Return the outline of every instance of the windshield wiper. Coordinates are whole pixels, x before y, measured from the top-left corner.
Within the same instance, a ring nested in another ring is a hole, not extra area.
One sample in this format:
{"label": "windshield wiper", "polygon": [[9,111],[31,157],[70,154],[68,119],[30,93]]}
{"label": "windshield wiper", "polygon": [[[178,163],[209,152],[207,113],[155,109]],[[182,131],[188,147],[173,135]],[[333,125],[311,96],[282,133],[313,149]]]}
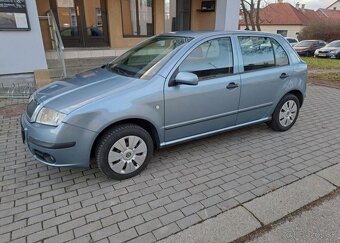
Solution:
{"label": "windshield wiper", "polygon": [[114,66],[116,67],[110,68],[110,69],[115,72],[122,75],[130,77],[132,77],[132,75],[128,73],[128,72],[123,69],[118,67],[119,66]]}

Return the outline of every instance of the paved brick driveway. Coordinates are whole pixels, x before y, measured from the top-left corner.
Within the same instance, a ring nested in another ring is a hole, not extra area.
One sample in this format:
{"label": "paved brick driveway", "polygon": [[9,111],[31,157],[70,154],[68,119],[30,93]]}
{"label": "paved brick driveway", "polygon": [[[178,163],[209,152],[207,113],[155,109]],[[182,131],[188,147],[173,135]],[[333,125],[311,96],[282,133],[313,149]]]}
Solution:
{"label": "paved brick driveway", "polygon": [[137,242],[150,242],[158,240],[261,195],[276,189],[329,166],[340,162],[340,90],[323,87],[311,86],[308,91],[308,95],[297,123],[291,130],[285,133],[273,132],[264,125],[260,125],[177,146],[156,152],[155,157],[145,172],[140,176],[122,182],[110,181],[101,174],[97,168],[84,170],[76,169],[61,169],[49,167],[34,161],[21,142],[18,117],[7,118],[1,117],[0,128],[0,243],[14,240],[32,242],[43,240],[47,242],[69,241],[90,242],[113,242],[133,240]]}

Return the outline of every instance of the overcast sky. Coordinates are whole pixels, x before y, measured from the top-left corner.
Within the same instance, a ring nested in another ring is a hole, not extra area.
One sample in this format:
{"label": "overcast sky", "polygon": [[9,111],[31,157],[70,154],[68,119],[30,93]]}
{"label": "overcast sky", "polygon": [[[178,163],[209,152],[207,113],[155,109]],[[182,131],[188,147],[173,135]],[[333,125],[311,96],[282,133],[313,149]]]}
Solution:
{"label": "overcast sky", "polygon": [[[327,7],[336,1],[337,0],[284,0],[284,2],[288,2],[295,6],[295,5],[298,1],[301,4],[306,4],[306,8],[311,9],[325,8]],[[268,2],[272,3],[276,1],[274,0],[267,0],[267,2]]]}

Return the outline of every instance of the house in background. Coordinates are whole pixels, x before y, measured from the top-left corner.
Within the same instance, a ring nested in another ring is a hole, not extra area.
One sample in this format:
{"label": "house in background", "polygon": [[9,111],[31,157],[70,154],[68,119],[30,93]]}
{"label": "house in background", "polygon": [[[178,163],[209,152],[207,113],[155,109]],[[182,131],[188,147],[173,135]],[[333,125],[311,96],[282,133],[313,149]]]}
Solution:
{"label": "house in background", "polygon": [[[297,38],[300,31],[305,27],[313,23],[321,21],[340,21],[340,10],[324,9],[319,9],[316,11],[309,9],[307,9],[305,4],[297,4],[294,6],[289,3],[276,3],[270,4],[260,10],[260,20],[261,30],[265,32],[275,33],[280,34],[285,37],[290,37]],[[242,15],[240,17],[240,26],[239,26],[241,30],[246,28],[245,22]]]}
{"label": "house in background", "polygon": [[340,10],[340,0],[335,1],[334,3],[327,7],[327,9],[334,10]]}
{"label": "house in background", "polygon": [[[9,5],[0,4],[0,86],[3,82],[5,76],[25,73],[32,75],[36,70],[48,68],[52,71],[47,75],[59,78],[60,72],[59,54],[54,50],[55,42],[55,32],[59,32],[65,49],[64,54],[66,65],[70,65],[68,75],[90,68],[99,66],[150,36],[170,31],[197,30],[237,30],[240,4],[240,0],[27,0],[25,1],[10,1]],[[52,14],[55,18],[53,22]]]}

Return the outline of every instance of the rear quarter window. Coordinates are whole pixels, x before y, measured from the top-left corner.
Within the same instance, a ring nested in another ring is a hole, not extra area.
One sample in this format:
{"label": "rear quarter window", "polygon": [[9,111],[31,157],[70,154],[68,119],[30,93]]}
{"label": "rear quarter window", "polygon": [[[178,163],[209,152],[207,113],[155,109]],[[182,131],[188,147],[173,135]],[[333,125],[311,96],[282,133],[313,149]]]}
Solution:
{"label": "rear quarter window", "polygon": [[244,72],[263,69],[279,66],[289,65],[289,59],[287,54],[283,47],[275,40],[271,38],[267,37],[249,36],[239,36],[238,39],[240,44],[241,50],[244,66]]}

